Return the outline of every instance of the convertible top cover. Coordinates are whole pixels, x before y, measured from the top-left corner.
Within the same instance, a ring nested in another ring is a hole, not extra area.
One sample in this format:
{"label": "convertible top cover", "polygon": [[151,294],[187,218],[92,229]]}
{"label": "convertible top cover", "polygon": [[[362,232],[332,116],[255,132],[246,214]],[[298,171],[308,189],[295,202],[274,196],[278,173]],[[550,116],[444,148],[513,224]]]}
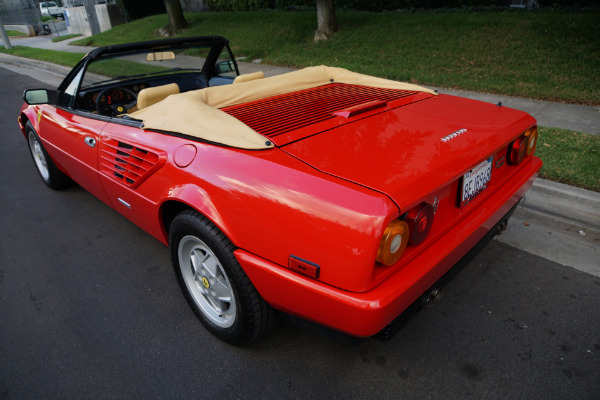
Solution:
{"label": "convertible top cover", "polygon": [[226,107],[328,84],[333,82],[381,88],[416,91],[437,94],[435,91],[416,85],[379,78],[353,72],[340,68],[316,66],[281,75],[229,85],[211,87],[169,96],[165,100],[131,114],[130,116],[143,121],[142,125],[144,129],[174,132],[233,147],[254,150],[270,148],[274,146],[270,140],[235,118],[220,109]]}

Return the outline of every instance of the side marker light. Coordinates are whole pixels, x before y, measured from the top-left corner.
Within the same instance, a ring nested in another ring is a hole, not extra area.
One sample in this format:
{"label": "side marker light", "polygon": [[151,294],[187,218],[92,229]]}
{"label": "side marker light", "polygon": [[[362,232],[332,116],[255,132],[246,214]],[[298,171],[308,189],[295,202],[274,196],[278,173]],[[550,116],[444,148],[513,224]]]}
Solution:
{"label": "side marker light", "polygon": [[288,263],[288,268],[299,273],[313,278],[318,279],[320,275],[320,266],[316,264],[311,262],[292,255],[289,256]]}

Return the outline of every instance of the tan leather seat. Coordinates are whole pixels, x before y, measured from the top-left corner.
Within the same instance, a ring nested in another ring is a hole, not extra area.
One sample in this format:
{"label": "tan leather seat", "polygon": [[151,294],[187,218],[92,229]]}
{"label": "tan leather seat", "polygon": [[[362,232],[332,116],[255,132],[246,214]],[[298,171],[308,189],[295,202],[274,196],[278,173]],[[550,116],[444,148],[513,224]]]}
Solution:
{"label": "tan leather seat", "polygon": [[240,75],[235,78],[233,83],[235,84],[238,83],[255,80],[256,79],[260,79],[264,78],[264,72],[262,71],[257,71],[257,72],[246,74]]}
{"label": "tan leather seat", "polygon": [[138,93],[137,102],[137,109],[140,110],[161,101],[167,97],[172,94],[176,94],[180,93],[179,86],[175,83],[154,87],[147,88],[142,90]]}

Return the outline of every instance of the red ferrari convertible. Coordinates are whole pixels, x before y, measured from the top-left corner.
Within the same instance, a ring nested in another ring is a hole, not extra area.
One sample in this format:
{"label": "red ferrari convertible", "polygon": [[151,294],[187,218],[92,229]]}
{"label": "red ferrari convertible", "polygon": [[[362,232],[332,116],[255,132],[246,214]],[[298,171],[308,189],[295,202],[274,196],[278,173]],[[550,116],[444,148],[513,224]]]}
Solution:
{"label": "red ferrari convertible", "polygon": [[538,134],[535,120],[526,112],[441,94],[423,87],[364,75],[322,65],[264,79],[263,73],[240,75],[226,38],[216,36],[173,39],[103,47],[90,52],[74,67],[57,90],[25,90],[19,123],[44,184],[56,190],[74,181],[166,245],[185,296],[204,326],[221,339],[234,344],[249,344],[272,328],[280,312],[356,337],[391,337],[410,313],[438,298],[440,286],[480,247],[505,228],[508,218],[535,178],[542,163],[534,154]]}

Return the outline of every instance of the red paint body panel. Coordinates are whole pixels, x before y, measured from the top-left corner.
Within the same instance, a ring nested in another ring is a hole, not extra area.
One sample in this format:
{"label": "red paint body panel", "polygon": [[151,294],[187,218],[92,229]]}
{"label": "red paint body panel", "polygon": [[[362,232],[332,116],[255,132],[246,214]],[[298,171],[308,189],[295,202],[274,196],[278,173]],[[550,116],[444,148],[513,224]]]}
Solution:
{"label": "red paint body panel", "polygon": [[[168,241],[161,220],[160,206],[167,201],[178,201],[197,209],[210,219],[238,246],[280,265],[286,265],[291,254],[324,266],[320,280],[339,287],[361,290],[370,279],[381,232],[390,220],[398,216],[397,207],[385,196],[355,184],[340,180],[319,172],[276,148],[260,152],[226,148],[197,142],[193,144],[197,152],[193,161],[185,168],[178,167],[174,161],[175,151],[190,140],[108,123],[102,133],[102,140],[121,141],[127,143],[143,143],[143,147],[165,151],[169,155],[166,164],[136,188],[130,187],[112,174],[101,172],[100,179],[115,209],[164,243]],[[130,205],[129,209],[119,199]]]}
{"label": "red paint body panel", "polygon": [[[472,248],[530,187],[542,161],[532,156],[516,167],[505,162],[509,143],[535,125],[535,119],[519,111],[444,95],[397,91],[389,92],[390,98],[356,92],[331,105],[338,95],[319,88],[307,91],[310,101],[289,114],[282,114],[296,94],[283,95],[233,107],[227,110],[243,119],[257,108],[268,114],[249,119],[279,147],[258,151],[236,149],[127,126],[117,119],[88,118],[48,105],[22,107],[21,129],[27,120],[31,121],[52,158],[70,177],[166,245],[168,236],[162,213],[175,202],[195,209],[211,220],[238,248],[235,255],[261,295],[276,308],[356,336],[371,336],[393,320]],[[385,226],[421,202],[433,203],[436,198],[437,209],[431,230],[423,244],[408,246],[401,260],[390,267],[375,262]],[[488,157],[493,157],[492,179],[485,190],[462,208],[459,203],[461,177]],[[288,269],[290,255],[319,267],[318,280]],[[83,140],[89,136],[97,140],[97,146],[89,147]],[[300,120],[289,124],[292,115]],[[38,110],[43,112],[38,124]]]}
{"label": "red paint body panel", "polygon": [[110,204],[98,177],[98,153],[97,148],[90,147],[85,142],[86,137],[92,138],[97,142],[99,141],[100,133],[105,125],[106,121],[91,120],[49,105],[45,105],[38,108],[41,113],[41,119],[36,115],[33,120],[37,122],[36,130],[49,154],[57,165],[84,188],[104,202]]}
{"label": "red paint body panel", "polygon": [[519,200],[531,186],[541,165],[541,160],[532,157],[520,172],[503,188],[497,191],[484,202],[473,208],[472,218],[465,219],[451,230],[441,236],[425,250],[379,285],[368,291],[361,293],[354,293],[337,289],[273,265],[257,256],[238,250],[236,256],[256,287],[264,298],[276,307],[292,314],[355,336],[366,337],[374,335],[386,326],[422,295],[469,251]]}
{"label": "red paint body panel", "polygon": [[[404,212],[413,207],[426,196],[462,175],[474,166],[499,150],[534,124],[535,120],[526,113],[504,107],[498,107],[485,103],[443,95],[403,106],[375,116],[351,119],[347,124],[286,146],[284,150],[320,170],[335,176],[342,177],[387,194],[395,201]],[[440,138],[464,128],[467,132],[444,143]]]}

